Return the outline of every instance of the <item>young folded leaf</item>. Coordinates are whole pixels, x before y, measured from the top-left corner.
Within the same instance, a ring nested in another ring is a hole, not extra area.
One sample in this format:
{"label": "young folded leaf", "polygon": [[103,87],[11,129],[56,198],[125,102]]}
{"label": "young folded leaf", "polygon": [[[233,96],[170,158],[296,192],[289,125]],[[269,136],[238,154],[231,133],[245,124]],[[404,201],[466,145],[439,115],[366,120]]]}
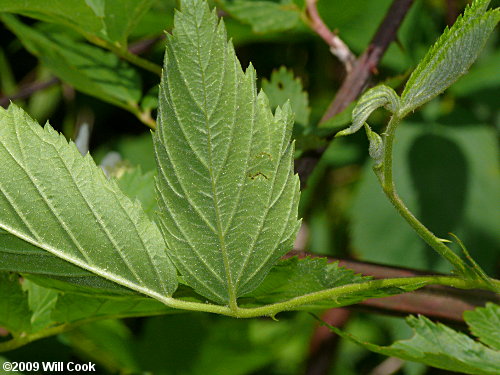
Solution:
{"label": "young folded leaf", "polygon": [[463,15],[459,17],[452,27],[444,32],[417,67],[410,77],[401,96],[402,104],[399,116],[403,117],[408,113],[422,105],[444,91],[466,72],[476,59],[494,28],[500,19],[500,8],[485,11],[491,0],[475,0],[465,11]]}
{"label": "young folded leaf", "polygon": [[398,112],[400,107],[400,99],[393,89],[385,85],[381,84],[370,89],[364,93],[356,105],[352,113],[352,123],[348,128],[341,131],[336,134],[336,137],[353,134],[361,128],[372,112],[381,107],[384,107],[392,113]]}
{"label": "young folded leaf", "polygon": [[158,127],[154,139],[158,171],[157,185],[160,225],[172,258],[184,280],[198,292],[209,299],[235,307],[237,298],[257,287],[274,263],[291,248],[298,228],[297,211],[299,192],[299,179],[293,172],[293,146],[290,142],[293,118],[289,104],[279,107],[273,117],[265,93],[256,94],[254,69],[250,66],[244,74],[237,59],[231,42],[227,41],[225,26],[210,9],[204,0],[184,0],[181,13],[176,13],[173,34],[167,36],[164,72],[160,86]]}
{"label": "young folded leaf", "polygon": [[[0,109],[0,203],[0,228],[12,235],[69,262],[111,281],[155,298],[170,296],[178,286],[175,269],[167,256],[164,242],[156,225],[150,221],[138,202],[133,202],[122,193],[114,181],[107,180],[100,168],[96,166],[89,154],[83,158],[73,143],[69,143],[48,125],[42,128],[17,106],[11,104],[8,110]],[[5,240],[1,247],[10,243],[8,236],[0,236],[0,241]],[[17,246],[13,250],[18,252],[22,248]]]}

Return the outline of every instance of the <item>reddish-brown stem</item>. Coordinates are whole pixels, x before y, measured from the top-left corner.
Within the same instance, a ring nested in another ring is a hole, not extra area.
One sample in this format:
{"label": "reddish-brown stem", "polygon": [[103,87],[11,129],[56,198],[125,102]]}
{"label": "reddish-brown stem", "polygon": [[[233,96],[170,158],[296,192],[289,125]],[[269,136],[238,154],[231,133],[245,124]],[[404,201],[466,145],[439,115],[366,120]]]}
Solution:
{"label": "reddish-brown stem", "polygon": [[130,53],[138,55],[140,55],[148,51],[158,42],[163,39],[165,39],[165,35],[163,34],[161,35],[153,38],[143,39],[135,42],[130,45],[128,49]]}
{"label": "reddish-brown stem", "polygon": [[[389,45],[396,37],[397,31],[414,0],[394,0],[380,25],[370,43],[363,53],[355,62],[353,68],[348,74],[341,86],[334,99],[324,114],[320,122],[324,122],[343,111],[348,105],[359,97],[368,84],[372,74],[376,72],[376,68]],[[302,157],[296,161],[296,170],[300,177],[302,187],[306,186],[306,181],[326,149],[325,146],[305,153]]]}
{"label": "reddish-brown stem", "polygon": [[[338,351],[336,349],[339,343],[340,339],[339,335],[334,334],[324,325],[318,325],[316,328],[310,341],[309,355],[307,361],[305,375],[321,375],[330,373],[330,369]],[[350,318],[351,312],[347,309],[343,308],[329,309],[321,316],[321,320],[333,326],[340,328],[344,327]]]}
{"label": "reddish-brown stem", "polygon": [[309,25],[313,31],[317,33],[327,44],[330,48],[331,53],[337,57],[343,64],[347,72],[351,71],[356,58],[349,48],[336,34],[331,31],[321,18],[316,7],[317,0],[306,0],[306,7],[309,20]]}
{"label": "reddish-brown stem", "polygon": [[394,0],[384,18],[367,48],[356,62],[354,68],[348,75],[342,84],[340,89],[321,120],[322,123],[326,121],[343,110],[353,101],[359,96],[367,85],[372,75],[376,70],[378,64],[391,42],[395,40],[397,32],[404,18],[411,6],[414,0]]}
{"label": "reddish-brown stem", "polygon": [[10,96],[4,96],[0,97],[0,106],[5,108],[9,105],[10,101],[27,98],[36,92],[50,87],[60,82],[60,80],[56,77],[52,77],[46,81],[38,82],[40,81],[33,82],[22,87],[19,91],[14,94]]}

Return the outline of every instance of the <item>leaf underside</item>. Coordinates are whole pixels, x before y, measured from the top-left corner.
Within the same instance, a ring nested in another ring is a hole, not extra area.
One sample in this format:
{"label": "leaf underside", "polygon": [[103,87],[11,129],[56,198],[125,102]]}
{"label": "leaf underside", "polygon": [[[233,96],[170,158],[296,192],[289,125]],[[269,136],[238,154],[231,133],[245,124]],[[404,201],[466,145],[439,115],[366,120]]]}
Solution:
{"label": "leaf underside", "polygon": [[408,113],[440,94],[450,86],[459,78],[468,71],[469,67],[474,63],[491,33],[500,19],[500,8],[495,9],[484,12],[491,0],[476,0],[466,9],[463,15],[459,17],[452,27],[446,30],[428,52],[409,78],[401,97],[402,104],[399,115],[403,117]]}
{"label": "leaf underside", "polygon": [[254,69],[250,66],[244,74],[236,57],[231,42],[227,42],[225,27],[204,1],[187,0],[183,2],[182,13],[176,13],[173,34],[168,35],[164,71],[160,88],[158,128],[154,140],[158,171],[157,184],[161,228],[173,261],[185,281],[202,295],[220,303],[234,303],[237,297],[249,292],[258,285],[278,258],[291,249],[299,223],[297,216],[299,189],[298,177],[293,174],[293,146],[290,142],[293,118],[289,105],[278,108],[273,116],[264,92],[257,95]]}
{"label": "leaf underside", "polygon": [[[164,242],[158,229],[148,218],[137,201],[133,202],[121,192],[114,181],[108,181],[89,155],[82,157],[73,143],[69,143],[48,125],[42,128],[18,107],[11,104],[8,110],[0,109],[0,195],[0,228],[11,235],[108,280],[153,297],[169,296],[175,291],[177,284],[175,269],[167,256]],[[0,241],[7,241],[9,236],[0,236]]]}

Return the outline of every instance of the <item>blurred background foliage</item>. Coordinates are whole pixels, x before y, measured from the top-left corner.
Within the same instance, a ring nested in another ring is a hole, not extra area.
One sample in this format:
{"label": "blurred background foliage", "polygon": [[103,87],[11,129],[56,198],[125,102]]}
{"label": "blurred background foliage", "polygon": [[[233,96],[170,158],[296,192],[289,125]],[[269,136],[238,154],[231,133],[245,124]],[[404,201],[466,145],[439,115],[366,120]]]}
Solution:
{"label": "blurred background foliage", "polygon": [[[7,98],[31,88],[30,93],[15,101],[40,123],[48,121],[68,138],[75,139],[85,123],[91,131],[89,149],[96,160],[106,165],[115,151],[110,170],[128,194],[139,197],[148,213],[155,209],[153,182],[155,165],[149,127],[155,117],[158,74],[157,66],[162,63],[164,49],[163,32],[172,28],[175,0],[118,1],[50,0],[42,2],[0,0],[0,96],[6,106]],[[396,182],[403,198],[422,221],[440,237],[447,238],[450,231],[462,239],[474,259],[491,275],[499,277],[500,231],[498,148],[497,132],[500,125],[499,33],[493,36],[471,71],[444,94],[417,111],[399,129],[394,153]],[[281,314],[279,324],[265,319],[242,321],[200,314],[186,314],[96,322],[4,354],[0,361],[95,361],[101,373],[206,374],[300,374],[306,371],[316,324],[306,313]],[[372,171],[364,133],[332,141],[303,190],[300,213],[305,223],[303,249],[313,253],[433,271],[448,271],[450,267],[422,242],[385,199]],[[328,47],[305,23],[303,0],[260,1],[242,0],[218,0],[212,3],[224,19],[243,68],[252,62],[258,72],[259,84],[269,95],[272,106],[281,105],[289,97],[296,113],[297,158],[306,149],[326,144],[319,136],[337,131],[350,121],[348,112],[323,125],[317,125],[346,74],[342,65],[330,52]],[[396,43],[392,43],[375,72],[373,83],[384,82],[399,91],[409,73],[444,29],[464,7],[467,1],[416,0],[399,30]],[[317,8],[325,23],[340,36],[357,56],[363,52],[390,5],[391,0],[320,0]],[[400,319],[354,313],[345,329],[368,340],[384,344],[408,336]],[[342,340],[332,355],[331,374],[375,374],[374,367],[385,359]],[[401,363],[395,374],[441,374],[446,373],[410,363]],[[388,118],[386,112],[376,111],[369,121],[374,130],[381,131]],[[142,62],[135,61],[128,49],[141,52]],[[37,83],[48,83],[44,89],[33,89]]]}

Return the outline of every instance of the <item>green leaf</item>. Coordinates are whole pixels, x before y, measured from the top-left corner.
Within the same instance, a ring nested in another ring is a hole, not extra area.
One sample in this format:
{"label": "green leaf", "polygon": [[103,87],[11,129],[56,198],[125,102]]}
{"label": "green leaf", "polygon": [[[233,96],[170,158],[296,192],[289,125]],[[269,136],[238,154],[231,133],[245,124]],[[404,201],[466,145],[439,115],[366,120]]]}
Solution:
{"label": "green leaf", "polygon": [[451,28],[447,28],[417,67],[409,78],[401,97],[402,104],[398,116],[403,117],[408,113],[430,100],[444,91],[466,72],[476,59],[494,28],[500,19],[500,8],[486,11],[490,0],[475,0],[457,20]]}
{"label": "green leaf", "polygon": [[74,293],[96,297],[100,296],[105,298],[110,297],[137,295],[137,293],[128,288],[101,277],[88,272],[87,276],[79,274],[75,276],[69,275],[62,276],[41,274],[42,273],[23,273],[22,275],[27,279],[32,281],[38,285],[65,293]]}
{"label": "green leaf", "polygon": [[[269,274],[260,286],[244,297],[251,298],[260,303],[275,303],[318,291],[355,283],[371,280],[371,278],[362,276],[354,273],[354,271],[338,266],[338,262],[332,263],[327,263],[327,258],[308,258],[300,259],[294,257],[281,261],[272,268]],[[335,304],[334,301],[327,302],[327,305]]]}
{"label": "green leaf", "polygon": [[19,14],[45,21],[59,24],[73,29],[90,39],[96,37],[111,42],[124,50],[127,45],[127,38],[144,14],[152,4],[154,0],[49,0],[41,2],[37,0],[22,0],[16,1],[0,0],[0,12],[7,12]]}
{"label": "green leaf", "polygon": [[273,117],[265,93],[256,94],[254,69],[250,67],[243,73],[231,43],[227,43],[225,27],[204,1],[186,0],[183,4],[182,13],[176,13],[174,32],[168,37],[164,71],[160,90],[159,127],[154,137],[155,149],[158,166],[157,190],[159,203],[161,228],[173,261],[186,282],[202,295],[221,303],[235,303],[236,298],[255,289],[278,258],[291,249],[299,223],[297,216],[299,192],[299,179],[293,172],[293,146],[290,142],[293,120],[289,104],[277,109]]}
{"label": "green leaf", "polygon": [[74,277],[86,275],[92,275],[92,273],[65,261],[30,243],[25,241],[6,231],[0,228],[0,271],[10,271],[20,273],[33,273],[57,276],[70,276]]}
{"label": "green leaf", "polygon": [[262,89],[268,97],[271,108],[274,109],[285,104],[289,99],[291,108],[295,115],[295,122],[304,126],[308,126],[310,112],[308,96],[307,92],[304,91],[300,79],[294,77],[293,73],[283,66],[278,70],[273,72],[269,82],[266,78],[262,80]]}
{"label": "green leaf", "polygon": [[[143,16],[155,1],[153,0],[86,0],[86,3],[94,10],[95,16],[101,20],[103,28],[96,34],[104,39],[114,43],[124,50],[127,46],[127,37],[133,30]],[[84,29],[86,25],[82,25]]]}
{"label": "green leaf", "polygon": [[390,346],[381,346],[365,342],[335,327],[327,325],[329,329],[338,334],[357,343],[369,350],[383,355],[396,357],[406,360],[423,363],[427,365],[451,371],[470,374],[483,374],[494,375],[500,373],[500,351],[493,350],[473,340],[465,334],[455,331],[441,323],[435,324],[423,316],[417,317],[410,316],[406,319],[408,324],[414,331],[414,336],[408,340],[397,341]]}
{"label": "green leaf", "polygon": [[[252,306],[276,303],[311,293],[333,288],[366,282],[373,278],[357,274],[352,270],[339,266],[338,262],[328,263],[326,258],[308,258],[300,259],[293,257],[281,261],[273,267],[268,275],[259,287],[241,299],[242,304]],[[420,288],[421,284],[415,284],[404,288],[388,287],[369,291],[355,292],[333,299],[320,301],[310,305],[303,305],[299,309],[303,310],[320,309],[338,307],[354,304],[369,298],[385,297],[396,294],[400,294]]]}
{"label": "green leaf", "polygon": [[483,343],[500,352],[500,306],[493,303],[487,303],[485,308],[480,307],[473,310],[464,312],[464,318],[469,326],[471,332]]}
{"label": "green leaf", "polygon": [[132,199],[138,199],[141,203],[143,209],[148,215],[152,216],[157,209],[157,204],[154,192],[154,184],[155,174],[152,170],[143,174],[140,167],[138,167],[133,169],[125,171],[125,173],[117,179],[117,184],[124,193],[126,195]]}
{"label": "green leaf", "polygon": [[357,103],[352,113],[352,123],[348,128],[337,133],[336,137],[352,134],[358,131],[364,124],[373,111],[381,107],[384,107],[392,113],[398,112],[400,107],[400,99],[393,89],[385,85],[379,85],[370,89],[364,93]]}
{"label": "green leaf", "polygon": [[55,320],[59,322],[69,323],[85,319],[111,318],[158,315],[176,311],[155,300],[150,298],[136,297],[127,296],[126,298],[109,298],[81,295],[74,293],[60,293],[57,302],[51,316]]}
{"label": "green leaf", "polygon": [[55,323],[51,318],[52,311],[57,301],[58,294],[56,291],[46,288],[44,288],[26,279],[23,282],[23,288],[28,294],[28,301],[29,307],[32,312],[31,319],[32,331],[36,332]]}
{"label": "green leaf", "polygon": [[94,295],[113,295],[132,294],[131,290],[106,279],[96,275],[91,272],[74,265],[52,254],[1,229],[0,230],[0,271],[9,271],[18,273],[22,273],[24,277],[34,281],[38,284],[47,287],[67,292],[68,291]]}
{"label": "green leaf", "polygon": [[49,29],[41,31],[23,24],[12,15],[4,14],[0,18],[10,30],[17,35],[25,47],[41,61],[54,74],[80,91],[131,111],[135,110],[141,97],[141,83],[139,74],[125,62],[112,53],[84,43],[76,41],[57,30]]}
{"label": "green leaf", "polygon": [[156,225],[149,220],[137,201],[133,202],[122,193],[113,181],[108,181],[89,155],[82,158],[74,144],[70,144],[48,125],[43,129],[18,107],[11,104],[8,110],[0,109],[0,217],[0,228],[9,233],[35,246],[106,279],[144,294],[158,298],[171,295],[175,291],[177,283],[175,271],[167,256],[164,242]]}
{"label": "green leaf", "polygon": [[294,28],[300,24],[300,20],[301,10],[290,0],[283,0],[280,2],[244,0],[221,0],[222,5],[224,10],[228,12],[234,18],[242,22],[250,25],[255,33],[265,33],[286,31]]}
{"label": "green leaf", "polygon": [[10,331],[14,336],[31,331],[31,324],[30,322],[31,314],[28,303],[27,295],[22,289],[20,281],[18,276],[14,274],[9,274],[4,272],[0,272],[0,325]]}
{"label": "green leaf", "polygon": [[74,351],[79,353],[79,356],[98,364],[106,369],[108,373],[116,373],[137,374],[144,373],[137,364],[138,358],[134,352],[136,340],[131,330],[127,325],[125,321],[114,319],[108,319],[94,322],[79,326],[63,334],[60,340],[71,346]]}

